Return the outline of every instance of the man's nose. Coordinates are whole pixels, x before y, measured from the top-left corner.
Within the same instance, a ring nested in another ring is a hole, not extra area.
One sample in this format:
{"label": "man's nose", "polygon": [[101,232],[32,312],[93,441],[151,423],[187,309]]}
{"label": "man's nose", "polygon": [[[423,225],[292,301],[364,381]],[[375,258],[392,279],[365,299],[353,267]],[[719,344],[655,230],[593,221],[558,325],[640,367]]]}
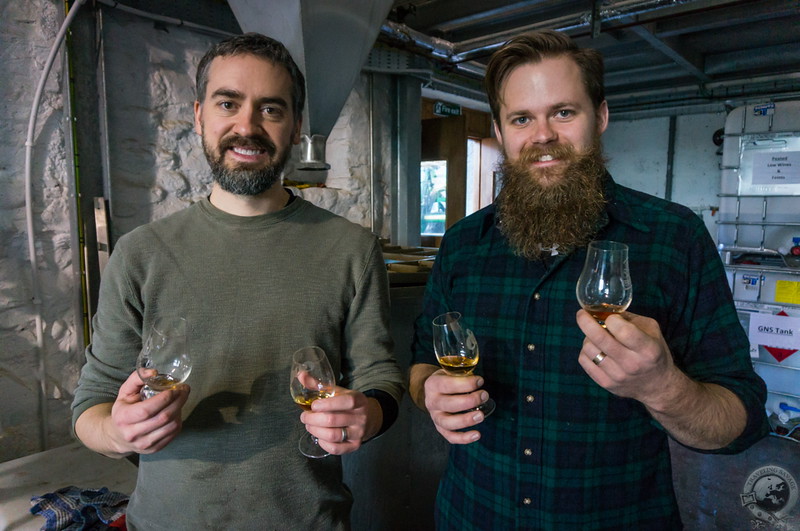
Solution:
{"label": "man's nose", "polygon": [[240,112],[236,114],[236,119],[234,127],[234,131],[241,136],[251,136],[256,133],[262,133],[260,112],[256,109],[248,106],[243,106]]}
{"label": "man's nose", "polygon": [[546,120],[536,120],[532,125],[529,136],[529,141],[533,144],[541,144],[551,142],[557,140],[557,133],[550,122]]}

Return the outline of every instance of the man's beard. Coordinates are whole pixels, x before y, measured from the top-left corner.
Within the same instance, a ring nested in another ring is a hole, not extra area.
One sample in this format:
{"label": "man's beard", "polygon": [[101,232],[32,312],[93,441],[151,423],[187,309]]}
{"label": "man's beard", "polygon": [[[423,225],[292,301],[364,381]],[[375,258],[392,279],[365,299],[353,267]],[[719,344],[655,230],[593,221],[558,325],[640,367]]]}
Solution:
{"label": "man's beard", "polygon": [[[274,144],[269,138],[259,135],[244,137],[236,136],[228,137],[220,141],[217,156],[207,143],[203,134],[203,148],[214,179],[222,189],[233,194],[247,196],[256,196],[271,188],[279,179],[290,154],[289,147],[276,157],[277,150]],[[272,160],[270,164],[264,167],[253,167],[256,165],[243,163],[233,169],[225,166],[225,155],[228,149],[235,146],[266,151]]]}
{"label": "man's beard", "polygon": [[[503,187],[498,197],[498,210],[500,229],[509,241],[516,254],[531,259],[543,259],[551,254],[554,247],[563,254],[590,242],[598,228],[598,222],[606,203],[603,191],[603,176],[606,171],[599,136],[586,152],[578,153],[571,145],[560,145],[549,148],[530,146],[523,149],[516,161],[503,160],[500,165],[503,177]],[[562,176],[560,168],[532,168],[532,163],[545,154],[551,154],[556,158],[567,163]]]}

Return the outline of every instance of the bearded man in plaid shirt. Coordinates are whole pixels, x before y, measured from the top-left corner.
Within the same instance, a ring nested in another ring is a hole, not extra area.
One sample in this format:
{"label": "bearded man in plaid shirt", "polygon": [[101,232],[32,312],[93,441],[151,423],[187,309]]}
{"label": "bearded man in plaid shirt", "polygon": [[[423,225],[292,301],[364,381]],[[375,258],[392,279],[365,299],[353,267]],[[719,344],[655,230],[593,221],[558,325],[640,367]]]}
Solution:
{"label": "bearded man in plaid shirt", "polygon": [[[736,453],[750,446],[768,432],[764,407],[767,389],[750,364],[748,340],[738,319],[721,261],[703,222],[687,208],[617,185],[606,170],[599,138],[608,125],[608,107],[604,97],[602,56],[594,50],[580,49],[564,34],[547,31],[514,38],[492,56],[485,80],[498,140],[503,148],[503,188],[496,202],[449,228],[439,250],[416,325],[409,390],[416,404],[429,412],[437,429],[452,445],[437,497],[436,520],[439,530],[563,529],[576,530],[625,529],[670,530],[683,528],[673,490],[668,438],[701,452]],[[605,329],[577,304],[575,289],[590,240],[613,240],[628,245],[634,296],[628,312],[608,317]],[[452,377],[438,367],[432,346],[431,322],[439,313],[458,311],[477,337],[481,358],[475,375]],[[492,397],[497,409],[489,416],[473,409]]]}

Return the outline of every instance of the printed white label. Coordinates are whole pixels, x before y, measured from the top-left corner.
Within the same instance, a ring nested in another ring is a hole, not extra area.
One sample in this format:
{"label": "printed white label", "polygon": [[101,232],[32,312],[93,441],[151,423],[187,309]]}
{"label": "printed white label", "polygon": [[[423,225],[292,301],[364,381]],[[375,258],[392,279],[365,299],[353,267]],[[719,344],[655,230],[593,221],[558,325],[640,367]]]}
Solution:
{"label": "printed white label", "polygon": [[800,152],[795,151],[787,152],[777,152],[757,153],[753,155],[753,165],[752,184],[761,185],[800,184]]}

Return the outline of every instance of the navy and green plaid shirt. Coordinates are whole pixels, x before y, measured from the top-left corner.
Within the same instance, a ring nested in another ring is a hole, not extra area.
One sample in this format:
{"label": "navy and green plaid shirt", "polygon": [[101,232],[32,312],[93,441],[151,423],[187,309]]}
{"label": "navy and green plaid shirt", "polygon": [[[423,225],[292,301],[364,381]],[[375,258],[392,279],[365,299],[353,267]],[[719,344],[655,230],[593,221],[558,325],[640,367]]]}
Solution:
{"label": "navy and green plaid shirt", "polygon": [[[587,252],[583,249],[553,258],[547,265],[515,256],[497,226],[496,209],[492,205],[460,221],[446,233],[427,286],[422,315],[417,319],[412,362],[437,365],[432,348],[431,320],[445,311],[460,311],[479,340],[481,356],[478,372],[484,376],[485,388],[497,403],[497,410],[478,426],[482,438],[474,444],[451,446],[448,466],[439,486],[436,515],[439,530],[582,529],[681,529],[680,518],[673,491],[667,434],[638,401],[615,396],[594,383],[577,362],[584,337],[574,318],[579,308],[574,289]],[[749,416],[746,431],[720,454],[743,450],[768,433],[764,408],[767,388],[751,367],[748,340],[737,317],[722,265],[703,222],[687,208],[617,185],[608,175],[606,185],[607,208],[597,238],[628,243],[634,297],[629,311],[656,319],[679,367],[695,380],[723,385],[742,399]]]}

